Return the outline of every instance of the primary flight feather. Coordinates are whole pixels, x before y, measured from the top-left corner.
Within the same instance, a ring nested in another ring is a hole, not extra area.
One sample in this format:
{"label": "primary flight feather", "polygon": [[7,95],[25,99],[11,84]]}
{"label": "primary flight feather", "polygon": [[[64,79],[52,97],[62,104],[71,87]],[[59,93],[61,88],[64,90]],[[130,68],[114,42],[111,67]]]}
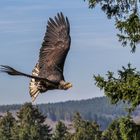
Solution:
{"label": "primary flight feather", "polygon": [[6,72],[7,74],[17,76],[17,75],[21,76],[25,76],[31,78],[30,84],[29,87],[29,92],[32,98],[32,101],[34,101],[40,92],[41,93],[45,92],[48,90],[58,89],[62,89],[66,90],[73,86],[72,85],[72,84],[68,82],[65,82],[64,76],[63,73],[64,65],[66,57],[70,48],[71,39],[70,36],[70,26],[69,21],[67,17],[64,17],[63,13],[59,13],[53,18],[55,19],[49,18],[49,20],[47,26],[47,28],[39,55],[39,59],[38,62],[32,72],[32,75],[27,74],[20,72],[9,66],[5,65],[1,65],[1,70],[2,72]]}

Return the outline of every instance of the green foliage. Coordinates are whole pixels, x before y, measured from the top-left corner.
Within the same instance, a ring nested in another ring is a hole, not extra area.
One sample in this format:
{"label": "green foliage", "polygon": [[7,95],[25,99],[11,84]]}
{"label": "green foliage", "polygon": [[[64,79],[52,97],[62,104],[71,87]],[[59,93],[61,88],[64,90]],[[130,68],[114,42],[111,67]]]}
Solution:
{"label": "green foliage", "polygon": [[75,130],[78,131],[79,128],[82,127],[82,121],[83,121],[81,116],[79,112],[77,112],[74,114],[73,121]]}
{"label": "green foliage", "polygon": [[[114,16],[116,29],[117,29],[121,32],[117,34],[117,35],[123,47],[128,46],[130,46],[132,52],[135,52],[137,46],[140,41],[140,15],[139,17],[140,10],[139,12],[140,1],[138,0],[87,0],[90,8],[94,8],[96,5],[100,5],[102,9],[110,20]],[[105,93],[110,99],[113,104],[117,104],[120,101],[126,102],[130,104],[129,113],[135,109],[140,103],[140,72],[136,71],[136,69],[132,68],[130,64],[129,63],[127,68],[123,67],[121,68],[123,69],[118,71],[118,76],[116,77],[113,72],[108,71],[107,75],[107,79],[99,75],[98,76],[94,76],[96,83],[95,83],[102,91],[103,89]],[[123,118],[116,120],[110,125],[108,129],[104,131],[102,135],[104,140],[139,140],[140,138],[140,126],[136,125],[132,120],[130,117],[123,117]]]}
{"label": "green foliage", "polygon": [[75,129],[75,133],[73,135],[72,140],[100,140],[101,136],[101,130],[100,132],[98,124],[94,122],[90,122],[82,119],[79,113],[76,113],[74,117],[73,124]]}
{"label": "green foliage", "polygon": [[127,46],[127,43],[130,42],[130,45],[132,49],[132,52],[135,52],[137,42],[138,44],[140,40],[140,19],[138,14],[137,13],[133,13],[126,19],[124,20],[126,21],[120,21],[116,22],[116,28],[120,30],[121,32],[121,34],[116,35],[119,37],[119,41],[123,43],[122,44],[123,46]]}
{"label": "green foliage", "polygon": [[89,4],[89,8],[93,8],[97,5],[99,4],[100,5],[102,10],[105,12],[109,19],[110,18],[114,16],[118,19],[120,19],[125,18],[127,14],[128,14],[132,11],[136,9],[138,9],[137,6],[137,5],[135,0],[127,1],[129,0],[87,0]]}
{"label": "green foliage", "polygon": [[67,137],[69,134],[67,130],[67,128],[63,122],[59,121],[57,125],[56,126],[55,133],[54,131],[53,138],[51,139],[56,140],[67,140]]}
{"label": "green foliage", "polygon": [[120,125],[120,129],[121,135],[123,140],[139,140],[140,138],[140,126],[135,124],[131,118],[127,117],[124,117],[119,120]]}
{"label": "green foliage", "polygon": [[140,1],[134,0],[103,0],[87,0],[89,4],[89,8],[93,8],[97,5],[100,5],[102,10],[103,10],[109,19],[113,17],[115,17],[116,30],[117,28],[121,33],[116,35],[118,36],[120,43],[121,41],[123,46],[127,46],[127,44],[129,44],[132,50],[130,51],[135,52],[136,46],[140,41],[140,19],[139,14],[140,12],[138,6],[140,5]]}
{"label": "green foliage", "polygon": [[136,71],[136,69],[135,68],[131,68],[131,66],[132,65],[128,64],[128,68],[122,67],[122,70],[119,70],[118,73],[118,78],[114,77],[114,74],[112,72],[108,72],[107,75],[107,79],[104,78],[99,75],[98,76],[94,76],[96,83],[95,83],[100,89],[104,90],[105,94],[110,98],[112,103],[115,104],[119,101],[127,102],[131,104],[130,110],[131,112],[131,109],[135,109],[140,103],[140,73]]}
{"label": "green foliage", "polygon": [[51,130],[47,124],[45,124],[45,121],[46,117],[41,114],[36,107],[35,107],[30,103],[25,103],[17,114],[17,119],[18,119],[16,124],[14,125],[13,130],[13,140],[28,140],[26,139],[35,140],[50,140],[51,136],[51,133],[50,135]]}
{"label": "green foliage", "polygon": [[134,123],[132,119],[129,117],[123,117],[119,119],[113,121],[108,128],[108,129],[105,130],[102,134],[102,138],[106,139],[107,140],[139,140],[140,136],[140,126]]}
{"label": "green foliage", "polygon": [[106,140],[123,140],[121,136],[121,134],[118,120],[115,120],[109,125],[108,129],[105,130],[102,134],[102,138]]}
{"label": "green foliage", "polygon": [[6,115],[0,118],[0,140],[10,140],[11,136],[12,136],[11,131],[15,121],[15,119],[10,112],[7,112]]}
{"label": "green foliage", "polygon": [[30,103],[25,103],[18,112],[15,120],[14,116],[9,112],[8,111],[6,115],[0,117],[0,140],[139,140],[140,136],[140,125],[135,124],[133,120],[129,117],[123,117],[112,122],[108,128],[104,131],[101,131],[99,126],[96,122],[84,120],[81,116],[80,113],[75,113],[72,123],[72,130],[68,129],[63,122],[59,121],[55,129],[51,135],[51,130],[50,128],[45,122],[46,117],[41,114],[38,110],[38,108],[37,108]]}

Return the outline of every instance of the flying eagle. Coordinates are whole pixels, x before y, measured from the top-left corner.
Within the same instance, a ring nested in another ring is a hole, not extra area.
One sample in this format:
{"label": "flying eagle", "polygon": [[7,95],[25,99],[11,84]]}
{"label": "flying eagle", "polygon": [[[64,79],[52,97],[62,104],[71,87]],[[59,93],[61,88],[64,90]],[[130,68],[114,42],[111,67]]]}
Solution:
{"label": "flying eagle", "polygon": [[63,73],[65,60],[67,55],[70,48],[71,41],[70,34],[70,26],[68,18],[63,16],[62,12],[57,14],[58,15],[53,18],[55,19],[49,18],[49,19],[46,32],[44,38],[41,49],[40,50],[39,58],[38,62],[33,70],[31,75],[18,71],[11,67],[6,65],[1,65],[1,71],[14,76],[24,76],[32,79],[31,80],[29,86],[29,91],[31,98],[32,96],[32,101],[34,101],[40,92],[41,93],[46,92],[46,91],[55,89],[59,89],[66,90],[73,86],[72,85],[71,83],[65,81]]}

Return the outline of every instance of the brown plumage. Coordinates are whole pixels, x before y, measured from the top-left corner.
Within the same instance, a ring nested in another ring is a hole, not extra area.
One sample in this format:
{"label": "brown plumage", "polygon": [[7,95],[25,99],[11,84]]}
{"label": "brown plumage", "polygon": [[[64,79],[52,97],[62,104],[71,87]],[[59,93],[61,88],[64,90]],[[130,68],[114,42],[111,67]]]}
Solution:
{"label": "brown plumage", "polygon": [[65,18],[62,13],[58,13],[54,18],[55,19],[49,18],[49,19],[46,32],[44,38],[41,49],[40,48],[39,60],[32,72],[32,75],[30,75],[20,72],[16,70],[11,67],[5,65],[1,65],[1,71],[4,72],[8,73],[10,75],[16,75],[25,76],[31,78],[30,84],[29,87],[29,91],[33,101],[35,100],[39,93],[46,92],[47,90],[60,89],[64,89],[64,90],[68,89],[73,85],[70,83],[65,81],[63,73],[64,65],[67,54],[70,48],[70,41],[71,43],[70,34],[70,25],[67,17]]}

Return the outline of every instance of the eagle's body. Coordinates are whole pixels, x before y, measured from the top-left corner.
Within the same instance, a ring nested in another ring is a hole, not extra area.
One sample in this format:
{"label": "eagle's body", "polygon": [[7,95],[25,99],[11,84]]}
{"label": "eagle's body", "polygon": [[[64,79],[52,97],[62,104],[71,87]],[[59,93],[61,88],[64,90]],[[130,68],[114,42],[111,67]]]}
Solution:
{"label": "eagle's body", "polygon": [[31,78],[31,79],[29,87],[29,91],[33,101],[34,101],[39,93],[45,92],[48,90],[58,89],[62,89],[66,90],[72,86],[71,83],[65,82],[65,80],[63,74],[64,65],[67,54],[70,48],[70,41],[71,43],[70,36],[70,27],[68,19],[64,17],[62,13],[56,15],[54,19],[50,18],[48,22],[47,28],[42,45],[41,49],[40,50],[39,58],[38,62],[32,72],[32,75],[30,75],[20,72],[16,70],[11,67],[3,65],[1,71],[5,72],[11,75],[20,75],[25,76]]}

